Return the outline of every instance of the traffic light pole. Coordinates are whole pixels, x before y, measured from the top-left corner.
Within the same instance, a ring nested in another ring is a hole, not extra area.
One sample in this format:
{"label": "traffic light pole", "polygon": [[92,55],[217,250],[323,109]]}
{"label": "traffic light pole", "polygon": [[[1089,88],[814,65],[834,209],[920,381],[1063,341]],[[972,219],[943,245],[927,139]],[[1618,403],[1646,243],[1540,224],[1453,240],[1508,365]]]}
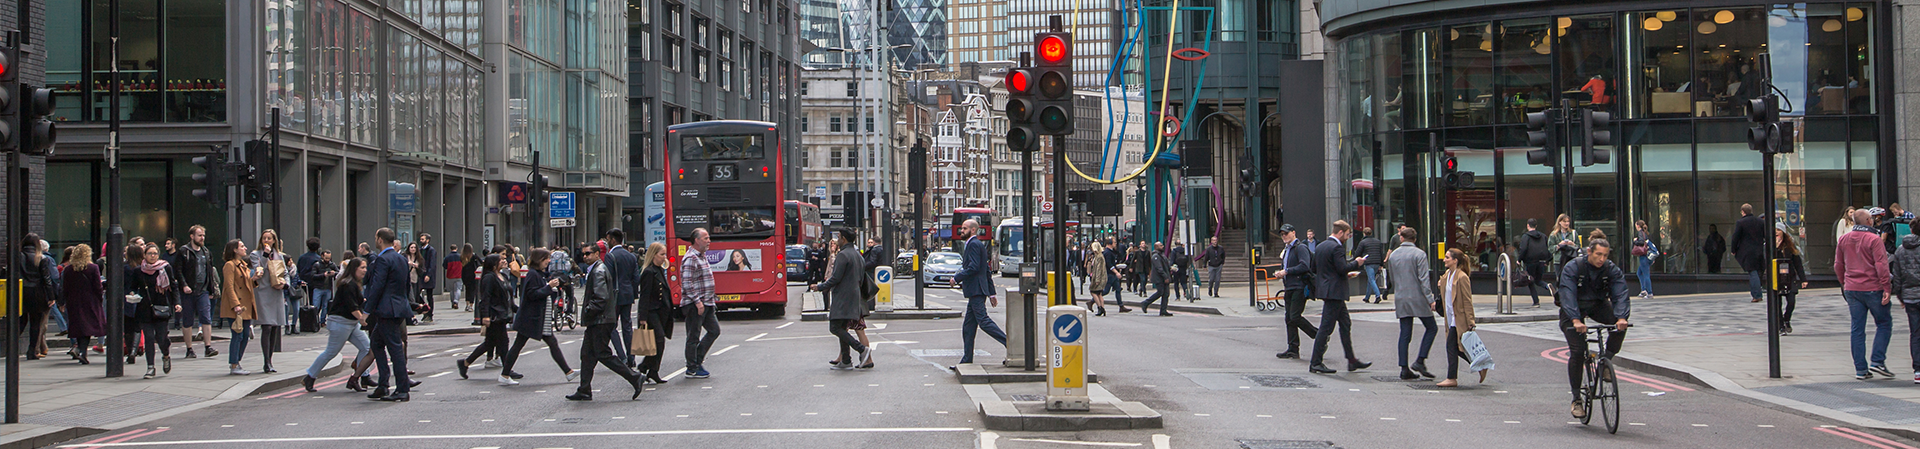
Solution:
{"label": "traffic light pole", "polygon": [[[125,234],[121,224],[121,177],[119,163],[122,84],[119,66],[116,62],[110,69],[109,126],[109,141],[106,150],[106,160],[108,167],[109,188],[108,214],[109,228],[107,240],[102,246],[101,255],[106,261],[107,301],[110,318],[121,305],[118,301],[126,294],[123,282],[126,245]],[[124,363],[122,358],[126,352],[125,323],[120,319],[108,319],[106,377],[113,378],[124,376]],[[120,15],[120,0],[109,0],[109,28],[110,50],[113,54],[112,61],[119,61]]]}
{"label": "traffic light pole", "polygon": [[[1766,291],[1768,326],[1768,342],[1769,378],[1782,378],[1780,341],[1781,317],[1780,304],[1782,300],[1777,283],[1771,283]],[[1763,183],[1766,187],[1763,201],[1768,230],[1776,229],[1778,217],[1775,213],[1775,158],[1773,154],[1763,153]],[[1768,233],[1764,246],[1764,250],[1770,262],[1778,259],[1776,250],[1777,238]],[[1781,282],[1793,282],[1780,276],[1778,267],[1773,263],[1768,263],[1770,279],[1777,279]],[[1771,85],[1769,78],[1764,85]]]}

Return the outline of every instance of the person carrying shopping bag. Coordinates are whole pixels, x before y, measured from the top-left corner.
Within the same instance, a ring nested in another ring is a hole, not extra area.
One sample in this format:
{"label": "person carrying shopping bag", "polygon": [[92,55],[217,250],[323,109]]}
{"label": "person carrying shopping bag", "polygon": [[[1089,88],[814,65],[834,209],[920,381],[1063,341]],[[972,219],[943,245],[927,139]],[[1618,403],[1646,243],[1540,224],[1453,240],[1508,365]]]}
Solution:
{"label": "person carrying shopping bag", "polygon": [[[1470,274],[1472,263],[1459,249],[1449,249],[1445,263],[1447,270],[1441,281],[1442,300],[1436,304],[1437,311],[1443,313],[1446,318],[1448,330],[1447,350],[1448,365],[1446,378],[1435,385],[1438,387],[1449,388],[1458,386],[1457,378],[1459,361],[1464,360],[1471,362],[1463,348],[1463,341],[1468,333],[1474,332],[1475,327]],[[1480,381],[1484,382],[1490,370],[1481,370]]]}

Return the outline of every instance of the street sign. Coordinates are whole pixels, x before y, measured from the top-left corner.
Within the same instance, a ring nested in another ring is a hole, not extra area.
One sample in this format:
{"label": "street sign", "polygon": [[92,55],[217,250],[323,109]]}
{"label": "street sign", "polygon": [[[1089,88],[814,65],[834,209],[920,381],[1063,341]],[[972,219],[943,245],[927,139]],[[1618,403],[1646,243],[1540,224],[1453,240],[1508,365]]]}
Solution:
{"label": "street sign", "polygon": [[892,290],[892,285],[894,278],[894,274],[891,266],[882,265],[874,267],[875,272],[874,276],[878,289],[875,307],[876,311],[885,312],[891,312],[894,308]]}
{"label": "street sign", "polygon": [[554,218],[550,220],[550,228],[570,228],[575,227],[577,223],[575,218]]}
{"label": "street sign", "polygon": [[823,186],[818,186],[814,188],[812,197],[821,198],[827,198],[827,187]]}
{"label": "street sign", "polygon": [[1087,411],[1091,406],[1086,381],[1086,324],[1087,312],[1085,308],[1070,305],[1048,307],[1047,313],[1050,318],[1048,343],[1051,363],[1047,373],[1046,409],[1053,410]]}
{"label": "street sign", "polygon": [[548,208],[549,214],[549,218],[575,218],[576,214],[575,205],[575,192],[551,192],[549,195],[549,203]]}
{"label": "street sign", "polygon": [[1054,211],[1054,203],[1051,201],[1042,201],[1041,204],[1041,211],[1050,213]]}
{"label": "street sign", "polygon": [[1052,326],[1055,338],[1060,342],[1066,344],[1077,343],[1082,335],[1084,328],[1078,315],[1068,314],[1063,314],[1056,317]]}

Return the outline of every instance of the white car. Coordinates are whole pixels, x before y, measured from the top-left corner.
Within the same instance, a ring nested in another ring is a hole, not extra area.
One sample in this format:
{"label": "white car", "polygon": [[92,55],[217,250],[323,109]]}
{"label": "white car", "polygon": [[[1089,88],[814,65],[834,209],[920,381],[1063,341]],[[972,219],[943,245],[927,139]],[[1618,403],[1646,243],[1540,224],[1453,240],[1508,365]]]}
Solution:
{"label": "white car", "polygon": [[960,254],[951,252],[931,252],[923,265],[922,281],[926,284],[958,285],[957,276],[962,267],[962,258]]}

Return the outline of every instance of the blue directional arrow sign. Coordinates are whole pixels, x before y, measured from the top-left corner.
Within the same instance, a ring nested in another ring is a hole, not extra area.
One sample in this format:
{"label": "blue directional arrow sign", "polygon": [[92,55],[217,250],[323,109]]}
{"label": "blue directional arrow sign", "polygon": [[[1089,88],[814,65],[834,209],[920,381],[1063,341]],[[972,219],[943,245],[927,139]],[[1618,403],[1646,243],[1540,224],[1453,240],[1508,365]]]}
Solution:
{"label": "blue directional arrow sign", "polygon": [[549,207],[548,207],[550,218],[575,218],[576,214],[575,207],[575,196],[574,192],[550,192]]}
{"label": "blue directional arrow sign", "polygon": [[1083,323],[1078,315],[1068,314],[1057,317],[1052,324],[1052,331],[1054,332],[1056,340],[1063,344],[1070,344],[1075,343],[1082,337],[1084,330]]}
{"label": "blue directional arrow sign", "polygon": [[891,271],[882,270],[876,272],[876,280],[881,283],[886,283],[891,281],[891,277],[892,275]]}

